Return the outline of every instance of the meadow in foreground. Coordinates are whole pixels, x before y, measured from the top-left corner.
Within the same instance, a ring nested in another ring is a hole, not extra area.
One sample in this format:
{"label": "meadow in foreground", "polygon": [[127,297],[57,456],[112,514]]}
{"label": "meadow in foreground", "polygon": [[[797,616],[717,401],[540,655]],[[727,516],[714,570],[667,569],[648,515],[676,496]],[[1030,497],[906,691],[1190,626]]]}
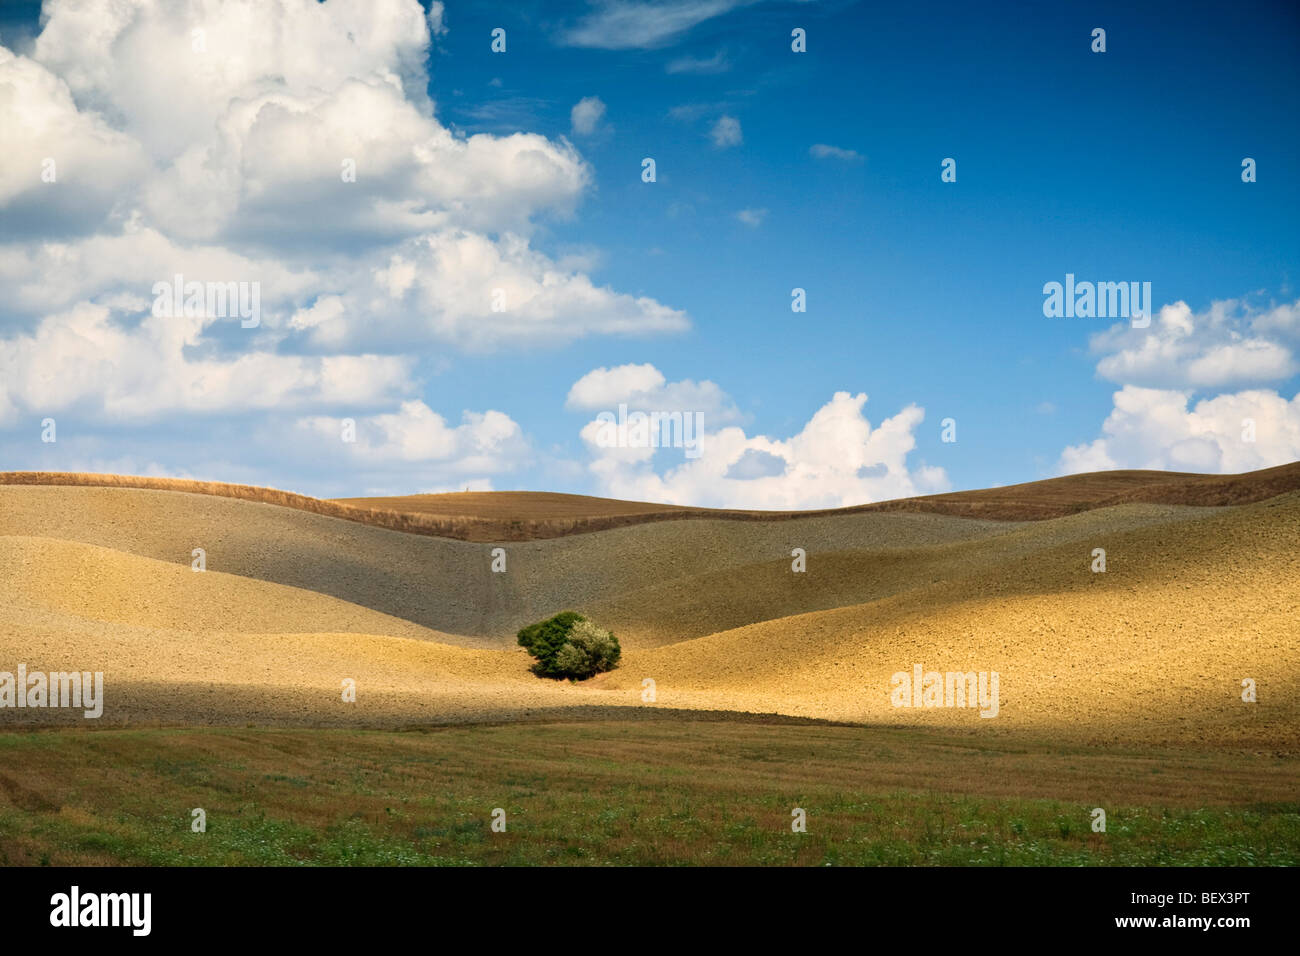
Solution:
{"label": "meadow in foreground", "polygon": [[[1294,865],[1300,862],[1300,758],[1279,755],[1065,748],[1048,742],[987,743],[971,737],[910,729],[866,728],[817,723],[654,720],[481,725],[408,732],[265,729],[48,731],[0,733],[0,865],[136,864],[165,865],[789,864],[794,865]],[[1106,833],[1092,832],[1091,813],[1098,806],[1107,811]],[[807,811],[807,833],[791,832],[793,809]],[[206,833],[190,830],[195,807],[206,813]],[[496,808],[505,811],[505,832],[491,829]]]}

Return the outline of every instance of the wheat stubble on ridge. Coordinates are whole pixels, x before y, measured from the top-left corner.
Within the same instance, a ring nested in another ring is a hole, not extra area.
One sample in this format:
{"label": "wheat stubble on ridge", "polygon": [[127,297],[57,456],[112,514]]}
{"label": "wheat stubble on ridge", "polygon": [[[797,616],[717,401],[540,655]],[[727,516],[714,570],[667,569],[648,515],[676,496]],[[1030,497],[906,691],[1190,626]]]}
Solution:
{"label": "wheat stubble on ridge", "polygon": [[[773,713],[883,724],[933,725],[983,734],[1048,733],[1068,739],[1153,741],[1293,749],[1297,739],[1300,495],[1289,493],[1230,508],[1139,502],[1097,508],[1039,521],[978,520],[897,508],[750,521],[708,515],[509,544],[509,573],[488,574],[489,547],[239,498],[174,490],[11,483],[0,484],[0,660],[42,669],[103,669],[110,693],[104,722],[223,723],[243,722],[387,726],[564,713],[572,708],[641,709],[641,680],[656,679],[659,707]],[[512,637],[517,626],[566,607],[584,610],[618,630],[626,648],[621,669],[582,685],[534,679]],[[889,706],[889,676],[916,663],[932,669],[999,670],[1002,710],[994,721],[965,710],[910,711]],[[1261,702],[1245,706],[1238,697],[1242,677],[1258,680]],[[338,699],[343,676],[358,681],[358,703],[348,710]],[[1089,573],[1089,552],[1100,545],[1109,552],[1107,574]],[[188,567],[192,547],[206,548],[209,571],[197,575]],[[810,571],[791,575],[789,551],[806,548]]]}

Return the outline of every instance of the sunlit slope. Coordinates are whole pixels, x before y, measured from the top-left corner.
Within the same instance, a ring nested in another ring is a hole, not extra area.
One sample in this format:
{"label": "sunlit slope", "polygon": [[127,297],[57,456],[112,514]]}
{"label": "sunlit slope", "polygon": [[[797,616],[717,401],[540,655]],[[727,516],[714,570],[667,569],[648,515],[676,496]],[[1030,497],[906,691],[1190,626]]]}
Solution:
{"label": "sunlit slope", "polygon": [[[661,700],[671,703],[707,698],[717,707],[763,711],[779,700],[780,712],[876,723],[961,725],[977,732],[1034,729],[1093,739],[1143,739],[1176,743],[1210,741],[1294,750],[1300,738],[1300,495],[1289,495],[1263,503],[1210,513],[1197,523],[1113,532],[1097,540],[1107,548],[1107,573],[1094,575],[1073,546],[1046,551],[1016,566],[990,566],[957,582],[944,580],[868,604],[774,620],[643,653],[639,672],[619,671],[600,679],[609,687],[632,691],[644,675],[655,676]],[[999,671],[1000,709],[997,718],[980,718],[973,710],[895,708],[890,701],[891,675],[911,671],[916,663],[928,671]],[[1242,679],[1256,681],[1258,703],[1242,701]]]}
{"label": "sunlit slope", "polygon": [[[216,572],[202,572],[91,545],[40,538],[0,537],[0,579],[7,583],[0,612],[0,670],[77,671],[103,672],[105,685],[103,724],[237,722],[250,719],[279,723],[391,724],[395,720],[439,721],[480,715],[496,701],[512,710],[537,692],[560,692],[558,685],[537,686],[524,652],[475,651],[440,643],[444,635],[320,594]],[[0,727],[20,722],[85,724],[79,712],[0,709]],[[357,682],[356,704],[343,704],[342,680]]]}
{"label": "sunlit slope", "polygon": [[[1012,595],[1050,590],[1088,575],[1092,549],[1108,545],[1120,531],[1174,529],[1199,523],[1214,511],[1176,506],[1126,505],[1048,521],[997,525],[978,536],[953,536],[948,541],[917,540],[914,522],[937,521],[974,525],[975,521],[906,514],[851,516],[879,522],[872,534],[848,547],[830,538],[810,540],[798,523],[790,528],[782,558],[709,569],[691,576],[634,582],[620,595],[595,600],[587,607],[637,647],[671,643],[776,618],[870,602],[913,591],[926,595],[927,602],[943,601],[984,588]],[[790,553],[795,546],[806,552],[806,571],[796,574]],[[1127,567],[1126,556],[1115,558]]]}
{"label": "sunlit slope", "polygon": [[4,600],[13,607],[37,609],[88,621],[187,631],[202,634],[259,630],[284,633],[337,632],[374,633],[428,640],[445,640],[447,636],[401,619],[315,592],[214,571],[194,571],[191,566],[166,563],[102,547],[58,539],[0,536],[0,581],[4,582]]}

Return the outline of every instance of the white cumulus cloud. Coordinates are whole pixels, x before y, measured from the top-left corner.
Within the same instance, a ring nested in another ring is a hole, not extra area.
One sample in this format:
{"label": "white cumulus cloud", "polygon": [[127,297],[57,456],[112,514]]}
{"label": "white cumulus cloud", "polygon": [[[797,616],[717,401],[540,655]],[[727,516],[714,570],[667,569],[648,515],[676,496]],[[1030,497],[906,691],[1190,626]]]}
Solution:
{"label": "white cumulus cloud", "polygon": [[[355,441],[339,444],[345,453],[371,467],[389,463],[439,464],[458,474],[502,472],[517,466],[528,452],[528,443],[519,425],[505,413],[491,410],[483,413],[464,411],[461,424],[453,426],[421,400],[410,400],[402,403],[396,412],[371,415],[352,420],[355,427]],[[344,422],[342,417],[308,416],[299,420],[298,427],[331,442],[342,442]]]}
{"label": "white cumulus cloud", "polygon": [[613,411],[621,404],[644,411],[683,412],[702,413],[713,428],[723,422],[735,421],[741,416],[729,396],[714,382],[686,380],[671,382],[651,363],[639,365],[628,364],[611,368],[601,367],[586,374],[571,387],[566,400],[566,406],[573,409]]}
{"label": "white cumulus cloud", "polygon": [[1113,408],[1095,439],[1065,448],[1057,464],[1061,474],[1116,469],[1157,469],[1211,473],[1240,473],[1300,459],[1300,395],[1290,399],[1263,384],[1283,382],[1300,372],[1294,350],[1300,339],[1300,301],[1259,307],[1245,300],[1220,300],[1198,314],[1182,301],[1164,305],[1147,329],[1132,328],[1131,323],[1118,324],[1092,337],[1090,347],[1098,357],[1097,374],[1123,386],[1113,394]]}
{"label": "white cumulus cloud", "polygon": [[1251,390],[1222,394],[1192,404],[1189,392],[1160,390],[1128,385],[1114,394],[1114,408],[1101,427],[1102,436],[1088,443],[1067,447],[1061,455],[1060,469],[1064,474],[1116,469],[1147,469],[1213,473],[1240,473],[1274,466],[1300,459],[1300,393],[1288,401],[1272,390]]}
{"label": "white cumulus cloud", "polygon": [[[508,349],[599,334],[672,333],[690,326],[685,314],[644,295],[628,295],[593,281],[578,257],[554,258],[535,245],[541,218],[573,216],[591,183],[591,170],[571,143],[533,133],[463,135],[439,120],[426,67],[433,39],[446,33],[443,3],[394,0],[45,0],[40,33],[26,58],[0,46],[0,261],[0,421],[11,424],[32,414],[71,410],[88,420],[127,425],[240,416],[273,448],[275,434],[312,435],[300,422],[343,417],[354,408],[370,460],[468,462],[483,475],[518,458],[504,449],[527,445],[514,422],[499,412],[467,412],[461,425],[449,426],[420,400],[416,357],[452,348]],[[152,288],[179,275],[188,281],[245,283],[260,289],[262,322],[251,330],[220,316],[155,317]],[[574,127],[597,112],[594,97]]]}
{"label": "white cumulus cloud", "polygon": [[1294,349],[1300,341],[1300,301],[1259,310],[1240,300],[1216,301],[1203,313],[1196,313],[1182,300],[1162,307],[1148,329],[1133,328],[1131,323],[1118,324],[1092,337],[1090,348],[1101,357],[1096,368],[1099,375],[1114,382],[1166,388],[1206,388],[1279,381],[1300,372]]}
{"label": "white cumulus cloud", "polygon": [[[785,439],[747,433],[742,426],[702,414],[700,433],[691,433],[689,418],[683,447],[652,447],[633,426],[619,430],[596,418],[580,431],[592,457],[589,467],[601,494],[619,498],[705,506],[780,510],[836,507],[947,490],[950,484],[942,467],[910,466],[907,460],[915,445],[914,432],[924,418],[923,410],[912,404],[874,426],[862,413],[868,396],[837,391],[797,434]],[[708,400],[734,412],[734,405],[714,383],[670,382],[651,364],[596,369],[579,380],[570,391],[570,407],[612,409],[617,402],[627,402],[631,411],[690,412]],[[684,446],[698,439],[698,454]],[[671,428],[660,436],[666,439],[675,434]]]}

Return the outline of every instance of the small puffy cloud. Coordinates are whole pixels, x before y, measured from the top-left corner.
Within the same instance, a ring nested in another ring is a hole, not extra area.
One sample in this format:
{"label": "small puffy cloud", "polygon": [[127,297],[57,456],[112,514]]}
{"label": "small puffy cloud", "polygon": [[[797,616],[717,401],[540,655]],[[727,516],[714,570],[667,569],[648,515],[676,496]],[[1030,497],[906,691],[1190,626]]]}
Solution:
{"label": "small puffy cloud", "polygon": [[710,132],[710,137],[715,147],[722,149],[740,145],[743,140],[741,125],[737,118],[727,115],[723,115],[716,122]]}
{"label": "small puffy cloud", "polygon": [[606,113],[606,104],[596,96],[585,97],[571,108],[571,126],[574,133],[578,135],[589,136],[595,133]]}
{"label": "small puffy cloud", "polygon": [[1102,426],[1102,436],[1090,442],[1065,448],[1058,467],[1062,474],[1118,469],[1149,469],[1212,473],[1238,473],[1270,467],[1300,459],[1300,394],[1289,401],[1271,390],[1252,390],[1223,394],[1190,405],[1190,394],[1184,391],[1160,390],[1128,385],[1113,395],[1113,409]]}
{"label": "small puffy cloud", "polygon": [[715,382],[686,380],[671,382],[651,363],[639,365],[628,364],[611,368],[602,367],[593,370],[573,384],[566,399],[566,408],[585,410],[614,410],[621,404],[640,411],[699,413],[714,427],[719,423],[737,420],[741,416],[730,398]]}
{"label": "small puffy cloud", "polygon": [[566,407],[580,409],[592,409],[606,407],[628,399],[632,395],[647,394],[662,388],[666,382],[665,376],[652,364],[647,363],[640,365],[630,364],[609,368],[602,367],[589,372],[571,386],[566,401]]}
{"label": "small puffy cloud", "polygon": [[810,147],[810,155],[818,159],[832,159],[847,162],[860,162],[864,157],[854,150],[837,147],[832,145],[819,143]]}
{"label": "small puffy cloud", "polygon": [[740,222],[753,228],[757,228],[761,225],[768,214],[767,208],[760,208],[758,209],[743,209],[737,212],[736,217]]}
{"label": "small puffy cloud", "polygon": [[[519,425],[507,415],[498,411],[463,412],[461,424],[453,427],[421,400],[404,401],[397,412],[372,415],[355,419],[355,441],[341,444],[347,455],[370,466],[395,463],[439,464],[457,473],[492,473],[506,471],[518,465],[529,453],[528,443]],[[337,443],[344,428],[344,418],[311,415],[298,420],[297,428]]]}
{"label": "small puffy cloud", "polygon": [[1131,323],[1118,324],[1092,337],[1089,347],[1099,356],[1097,374],[1114,382],[1156,388],[1210,388],[1285,380],[1300,371],[1294,350],[1300,338],[1300,301],[1260,310],[1238,300],[1215,301],[1205,312],[1196,313],[1183,301],[1165,305],[1147,329],[1132,328]]}

